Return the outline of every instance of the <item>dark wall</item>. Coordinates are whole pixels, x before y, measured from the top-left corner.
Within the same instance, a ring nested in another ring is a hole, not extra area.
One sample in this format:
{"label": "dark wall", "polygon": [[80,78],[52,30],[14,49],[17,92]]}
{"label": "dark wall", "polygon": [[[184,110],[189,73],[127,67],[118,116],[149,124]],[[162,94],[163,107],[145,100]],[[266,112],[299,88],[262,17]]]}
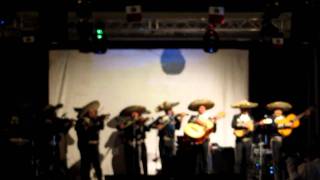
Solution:
{"label": "dark wall", "polygon": [[1,57],[1,69],[0,74],[1,84],[1,92],[0,96],[2,101],[1,106],[1,113],[2,117],[8,115],[13,111],[27,108],[29,110],[34,110],[47,104],[48,100],[48,51],[41,43],[29,44],[16,43],[1,43],[0,47]]}
{"label": "dark wall", "polygon": [[318,138],[319,132],[319,124],[316,119],[317,108],[315,107],[319,100],[316,96],[317,92],[317,88],[315,87],[316,73],[315,61],[316,63],[318,53],[317,48],[310,45],[287,45],[281,49],[267,47],[260,44],[250,49],[250,72],[249,79],[250,85],[249,89],[250,93],[250,99],[259,103],[261,105],[253,112],[257,119],[262,119],[263,115],[272,113],[265,109],[265,105],[273,101],[289,101],[293,106],[291,112],[298,114],[302,112],[307,108],[311,106],[315,108],[311,116],[301,119],[301,126],[293,131],[293,134],[285,140],[286,145],[285,148],[291,151],[299,151],[308,149],[314,141]]}

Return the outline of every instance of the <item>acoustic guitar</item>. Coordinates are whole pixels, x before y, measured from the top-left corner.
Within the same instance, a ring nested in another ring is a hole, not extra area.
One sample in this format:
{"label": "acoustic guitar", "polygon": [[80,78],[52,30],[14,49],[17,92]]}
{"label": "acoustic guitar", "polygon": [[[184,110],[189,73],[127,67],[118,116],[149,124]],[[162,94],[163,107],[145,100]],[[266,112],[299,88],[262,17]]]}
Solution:
{"label": "acoustic guitar", "polygon": [[[311,107],[305,110],[305,111],[298,115],[296,115],[292,113],[288,115],[283,119],[279,120],[275,122],[277,124],[278,128],[278,130],[277,130],[280,135],[284,137],[288,137],[292,133],[293,129],[299,127],[300,125],[300,119],[305,116],[309,116],[311,112],[313,109],[313,107]],[[291,125],[289,126],[285,126],[289,124]]]}
{"label": "acoustic guitar", "polygon": [[235,129],[234,131],[234,135],[239,138],[241,138],[247,135],[248,133],[253,132],[254,128],[254,123],[253,121],[249,121],[245,123],[245,127],[241,129]]}
{"label": "acoustic guitar", "polygon": [[207,138],[208,138],[214,127],[214,121],[224,117],[225,116],[225,112],[221,112],[216,116],[211,119],[198,119],[200,120],[202,124],[201,125],[195,122],[191,122],[186,125],[184,129],[184,134],[186,138],[187,139],[193,143],[197,144],[201,144],[204,143]]}

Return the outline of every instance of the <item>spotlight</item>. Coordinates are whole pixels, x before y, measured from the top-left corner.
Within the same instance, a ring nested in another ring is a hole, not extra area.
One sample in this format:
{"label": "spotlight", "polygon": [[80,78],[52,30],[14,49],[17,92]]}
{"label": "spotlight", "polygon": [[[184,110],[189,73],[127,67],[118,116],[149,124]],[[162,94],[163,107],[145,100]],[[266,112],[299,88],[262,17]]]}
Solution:
{"label": "spotlight", "polygon": [[256,169],[260,169],[260,163],[256,162],[258,163],[255,163],[255,165]]}
{"label": "spotlight", "polygon": [[0,27],[4,25],[5,25],[6,22],[5,19],[0,19]]}
{"label": "spotlight", "polygon": [[260,33],[260,37],[261,37],[263,42],[269,44],[273,47],[278,48],[282,48],[284,44],[284,35],[278,28],[274,26],[270,20],[266,20],[262,22],[262,27]]}
{"label": "spotlight", "polygon": [[142,17],[141,9],[142,9],[140,5],[130,5],[126,6],[126,18],[128,22],[137,22],[141,21]]}
{"label": "spotlight", "polygon": [[5,12],[0,11],[0,29],[1,27],[5,27],[5,26],[13,24],[16,18],[16,17],[15,13],[11,13]]}
{"label": "spotlight", "polygon": [[35,34],[34,36],[33,32],[23,32],[21,33],[22,35],[22,42],[26,44],[31,44],[35,42]]}
{"label": "spotlight", "polygon": [[272,37],[272,43],[273,47],[278,48],[282,48],[284,44],[284,40],[283,36],[278,36],[280,37]]}
{"label": "spotlight", "polygon": [[218,47],[219,39],[218,33],[215,30],[215,26],[213,24],[209,24],[203,37],[203,40],[204,46],[203,50],[208,53],[214,53],[218,51]]}
{"label": "spotlight", "polygon": [[106,52],[107,50],[107,38],[108,40],[105,30],[105,23],[101,20],[99,20],[95,25],[94,29],[93,42],[93,50],[95,53],[102,54]]}
{"label": "spotlight", "polygon": [[224,7],[222,6],[210,6],[209,9],[209,13],[208,22],[212,24],[223,24],[224,22]]}
{"label": "spotlight", "polygon": [[275,167],[271,166],[269,168],[269,174],[272,175],[274,174],[274,168]]}

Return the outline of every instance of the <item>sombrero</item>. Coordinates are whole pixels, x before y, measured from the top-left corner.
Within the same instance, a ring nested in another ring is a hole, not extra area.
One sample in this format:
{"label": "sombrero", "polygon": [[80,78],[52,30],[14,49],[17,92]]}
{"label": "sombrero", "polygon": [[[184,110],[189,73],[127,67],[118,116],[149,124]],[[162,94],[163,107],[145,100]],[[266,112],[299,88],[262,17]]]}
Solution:
{"label": "sombrero", "polygon": [[267,104],[267,109],[271,110],[278,109],[282,109],[283,111],[287,111],[291,109],[292,107],[292,105],[290,103],[282,101],[277,101]]}
{"label": "sombrero", "polygon": [[231,107],[234,108],[247,109],[254,108],[258,106],[258,103],[250,102],[246,100],[244,100],[239,102],[238,102],[232,105]]}
{"label": "sombrero", "polygon": [[206,109],[210,109],[214,107],[214,103],[212,101],[205,99],[199,99],[195,100],[189,104],[188,109],[194,111],[198,111],[199,107],[203,105],[204,107],[205,105]]}
{"label": "sombrero", "polygon": [[56,105],[55,106],[50,104],[46,105],[43,109],[43,112],[44,116],[49,116],[53,115],[56,116],[56,111],[64,106],[63,105],[63,104],[60,103]]}
{"label": "sombrero", "polygon": [[75,111],[78,112],[78,117],[80,118],[84,116],[88,111],[92,109],[96,110],[98,109],[100,105],[99,101],[95,100],[82,107],[83,108],[74,108]]}
{"label": "sombrero", "polygon": [[156,111],[158,112],[168,110],[175,106],[176,106],[180,103],[178,102],[172,102],[164,101],[164,102],[156,107]]}
{"label": "sombrero", "polygon": [[144,106],[138,105],[132,105],[130,106],[129,106],[124,109],[120,112],[120,116],[132,116],[130,115],[134,112],[138,112],[137,113],[141,114],[145,113],[148,114],[151,112],[147,110]]}

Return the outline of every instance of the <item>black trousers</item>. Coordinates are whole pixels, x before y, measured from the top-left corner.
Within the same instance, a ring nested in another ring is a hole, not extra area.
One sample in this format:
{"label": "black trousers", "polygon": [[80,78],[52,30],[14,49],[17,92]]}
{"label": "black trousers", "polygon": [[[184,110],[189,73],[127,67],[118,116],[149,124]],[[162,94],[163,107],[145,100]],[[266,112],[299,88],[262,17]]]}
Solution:
{"label": "black trousers", "polygon": [[144,142],[138,143],[140,144],[135,144],[133,145],[132,143],[126,142],[124,146],[125,159],[126,167],[126,171],[128,175],[141,175],[141,170],[143,170],[143,174],[146,175],[148,174],[147,159],[147,155],[146,146]]}
{"label": "black trousers", "polygon": [[100,158],[99,149],[98,145],[86,145],[86,146],[79,148],[81,157],[81,168],[80,166],[81,174],[81,180],[90,180],[90,176],[91,164],[95,170],[96,175],[98,180],[102,180],[102,170],[100,164]]}
{"label": "black trousers", "polygon": [[168,141],[160,140],[159,143],[159,149],[161,161],[162,169],[161,174],[166,175],[173,175],[175,172],[174,168],[175,166],[175,152],[174,141],[170,142]]}
{"label": "black trousers", "polygon": [[280,180],[282,176],[281,171],[282,171],[281,162],[281,153],[282,141],[282,137],[280,136],[273,136],[271,139],[271,146],[273,159],[273,163],[275,171],[274,176],[275,176],[275,180]]}
{"label": "black trousers", "polygon": [[195,155],[195,173],[196,175],[201,174],[208,174],[208,155],[209,149],[208,144],[209,146],[209,140],[207,140],[202,144],[198,145],[194,145]]}
{"label": "black trousers", "polygon": [[247,170],[249,170],[250,166],[251,165],[252,165],[251,157],[252,139],[250,138],[245,138],[241,139],[238,139],[236,143],[235,150],[235,169],[234,167],[235,173],[240,173],[246,176],[247,174]]}
{"label": "black trousers", "polygon": [[207,140],[202,144],[191,144],[187,142],[181,143],[178,147],[176,161],[177,159],[177,173],[183,175],[204,175],[209,173],[209,161],[211,156],[209,156],[209,140]]}

